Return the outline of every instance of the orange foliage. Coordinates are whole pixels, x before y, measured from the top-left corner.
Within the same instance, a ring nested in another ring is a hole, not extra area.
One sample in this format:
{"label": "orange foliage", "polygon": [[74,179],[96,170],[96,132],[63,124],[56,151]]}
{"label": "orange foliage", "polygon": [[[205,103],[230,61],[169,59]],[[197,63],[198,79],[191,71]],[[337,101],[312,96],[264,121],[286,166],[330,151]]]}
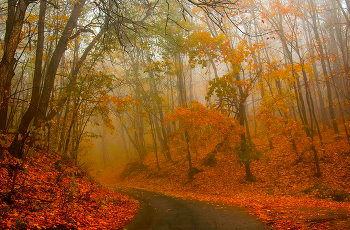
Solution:
{"label": "orange foliage", "polygon": [[[117,174],[110,183],[156,191],[160,191],[166,194],[228,204],[245,207],[247,211],[259,217],[265,224],[280,229],[350,229],[350,208],[349,204],[350,180],[350,155],[346,140],[341,136],[334,136],[331,130],[323,134],[326,145],[325,154],[320,156],[321,160],[322,178],[313,177],[314,167],[312,151],[307,147],[310,140],[303,135],[298,137],[297,148],[302,155],[302,160],[298,162],[298,158],[291,145],[288,135],[279,135],[273,142],[274,148],[270,150],[267,139],[259,137],[252,139],[258,149],[263,153],[260,160],[252,163],[251,168],[258,182],[250,183],[245,181],[244,166],[240,165],[238,157],[234,152],[223,150],[216,155],[216,165],[211,167],[205,166],[203,162],[208,153],[212,151],[220,140],[219,136],[201,140],[206,143],[198,146],[192,160],[193,165],[204,171],[195,175],[194,181],[188,181],[186,157],[180,152],[172,152],[173,162],[169,162],[164,159],[160,159],[161,170],[157,169],[155,156],[151,155],[143,162],[146,166],[144,171],[130,174],[128,179],[122,180]],[[190,116],[191,109],[177,109],[176,113],[182,116]],[[293,126],[293,122],[280,121],[281,127]],[[297,130],[291,128],[292,133]],[[317,146],[318,139],[315,140]]]}
{"label": "orange foliage", "polygon": [[138,208],[138,204],[126,196],[103,188],[97,184],[89,181],[88,177],[76,168],[65,163],[57,156],[41,151],[35,153],[24,161],[12,158],[5,150],[5,160],[1,162],[0,175],[1,198],[0,217],[0,229],[38,229],[46,227],[51,227],[54,229],[109,229],[112,227],[118,229],[123,226],[132,219]]}
{"label": "orange foliage", "polygon": [[232,143],[239,143],[239,134],[243,132],[243,129],[239,125],[235,119],[225,116],[215,109],[207,109],[200,103],[196,101],[192,101],[189,108],[179,107],[165,117],[165,122],[170,121],[175,122],[179,121],[179,128],[170,134],[170,138],[172,150],[183,151],[186,147],[185,139],[183,141],[183,135],[186,129],[188,131],[190,148],[196,152],[198,148],[203,148],[207,142],[213,139],[222,141],[224,138],[228,139]]}

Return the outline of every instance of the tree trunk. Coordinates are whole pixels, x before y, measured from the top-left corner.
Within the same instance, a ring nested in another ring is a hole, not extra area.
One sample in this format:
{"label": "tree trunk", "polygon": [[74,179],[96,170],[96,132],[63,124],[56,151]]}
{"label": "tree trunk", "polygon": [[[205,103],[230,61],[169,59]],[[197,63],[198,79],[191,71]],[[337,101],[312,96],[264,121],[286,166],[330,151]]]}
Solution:
{"label": "tree trunk", "polygon": [[[121,122],[122,127],[125,131],[125,132],[129,138],[130,141],[136,150],[138,152],[141,164],[143,165],[143,158],[142,153],[139,148],[138,144],[136,142],[130,135],[127,130],[127,127],[122,123]],[[121,121],[121,118],[120,119]]]}
{"label": "tree trunk", "polygon": [[15,137],[8,150],[10,154],[18,158],[22,158],[22,151],[19,144],[21,140],[17,135],[24,137],[31,122],[35,115],[36,115],[40,97],[40,88],[42,77],[42,62],[44,42],[44,34],[45,20],[46,8],[47,4],[45,0],[40,0],[40,7],[38,25],[38,38],[37,43],[35,65],[33,83],[32,91],[31,96],[31,100],[28,108],[26,112],[22,118],[18,129]]}
{"label": "tree trunk", "polygon": [[[179,104],[183,105],[184,108],[187,108],[186,91],[185,85],[184,84],[183,67],[181,57],[179,52],[175,57],[175,65],[177,64],[178,71],[177,72],[177,76],[179,95]],[[194,178],[194,174],[195,174],[193,169],[191,155],[189,143],[189,135],[187,129],[185,129],[184,134],[185,139],[186,143],[187,158],[189,166],[189,171],[188,173],[189,177],[189,181],[192,181]]]}
{"label": "tree trunk", "polygon": [[168,134],[165,128],[165,125],[163,125],[164,121],[164,115],[162,102],[160,96],[159,97],[157,86],[154,79],[153,78],[155,76],[152,76],[152,85],[153,92],[155,95],[155,101],[158,109],[160,124],[161,122],[161,130],[162,136],[160,133],[159,129],[158,122],[154,122],[157,129],[157,133],[159,141],[162,143],[163,149],[164,149],[167,160],[171,161],[172,160],[169,146],[168,139]]}
{"label": "tree trunk", "polygon": [[157,166],[158,170],[161,170],[159,163],[158,155],[158,151],[157,147],[156,138],[154,133],[154,129],[153,120],[150,114],[149,113],[149,117],[151,128],[151,132],[154,145],[156,158]]}
{"label": "tree trunk", "polygon": [[316,43],[318,47],[318,49],[320,53],[320,57],[321,65],[326,84],[327,90],[327,97],[329,105],[328,107],[333,126],[334,132],[338,135],[339,131],[334,111],[334,105],[333,100],[332,91],[329,79],[327,79],[332,77],[333,76],[329,76],[328,73],[325,62],[325,57],[321,39],[320,38],[317,25],[316,11],[315,13],[316,8],[315,4],[313,0],[309,0],[309,3],[313,10],[309,13],[311,13],[312,23],[313,23],[312,28],[314,32]]}
{"label": "tree trunk", "polygon": [[7,112],[9,96],[11,91],[11,86],[10,88],[12,77],[14,76],[13,72],[13,68],[15,61],[15,56],[18,45],[20,41],[20,35],[21,33],[25,15],[28,5],[28,1],[24,0],[8,0],[8,12],[6,24],[5,41],[4,40],[3,55],[0,64],[0,109],[4,109],[0,114],[1,117],[0,122],[0,132],[4,132],[6,125]]}
{"label": "tree trunk", "polygon": [[[248,96],[244,91],[241,84],[238,85],[239,94],[238,119],[239,123],[243,128],[245,125],[245,114],[246,116],[245,109],[245,103]],[[251,161],[248,156],[246,156],[247,158],[243,160],[245,166],[246,176],[246,180],[251,182],[255,181],[255,177],[253,175],[251,171],[250,166]],[[246,135],[248,135],[248,140],[250,140],[250,136],[246,133],[242,133],[241,135],[240,133],[241,142],[242,142],[240,151],[245,152],[247,143]],[[235,80],[240,81],[240,77],[238,73]]]}
{"label": "tree trunk", "polygon": [[[74,66],[74,67],[71,72],[70,75],[72,79],[69,83],[66,88],[69,89],[75,85],[76,83],[78,74],[90,51],[92,50],[95,45],[101,38],[105,31],[103,28],[102,28],[95,38],[91,41],[87,48],[84,51],[84,52],[80,58]],[[65,104],[70,93],[71,92],[67,92],[58,102],[56,106],[49,112],[47,116],[47,120],[52,120],[55,116]]]}
{"label": "tree trunk", "polygon": [[40,112],[36,114],[34,123],[38,128],[46,119],[47,121],[46,114],[48,106],[51,96],[58,67],[59,67],[60,60],[62,56],[66,49],[68,43],[75,27],[76,27],[77,21],[84,6],[86,0],[78,0],[74,5],[74,7],[69,18],[60,38],[50,61],[45,78],[45,80],[42,93],[41,92],[40,102],[38,108]]}

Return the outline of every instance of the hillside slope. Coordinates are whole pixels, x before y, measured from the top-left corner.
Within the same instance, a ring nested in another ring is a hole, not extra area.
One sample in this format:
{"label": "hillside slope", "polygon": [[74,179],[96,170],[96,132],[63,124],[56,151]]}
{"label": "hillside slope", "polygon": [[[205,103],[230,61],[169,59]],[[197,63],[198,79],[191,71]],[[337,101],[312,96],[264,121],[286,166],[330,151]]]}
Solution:
{"label": "hillside slope", "polygon": [[124,195],[109,190],[99,185],[93,181],[84,173],[75,167],[64,161],[59,157],[42,151],[35,152],[24,160],[20,160],[13,158],[5,151],[6,158],[1,162],[0,175],[0,206],[0,229],[119,229],[129,222],[137,212],[138,202]]}
{"label": "hillside slope", "polygon": [[[321,179],[313,176],[314,169],[311,152],[305,151],[303,159],[298,161],[297,157],[292,154],[290,148],[286,148],[286,142],[280,141],[273,150],[264,151],[263,156],[257,161],[252,164],[252,170],[257,179],[257,182],[245,182],[244,166],[240,165],[237,155],[233,152],[219,152],[210,157],[216,143],[208,144],[205,149],[198,149],[192,153],[193,165],[199,170],[192,181],[188,181],[188,164],[185,154],[173,151],[173,161],[166,161],[164,155],[160,160],[160,170],[158,169],[155,156],[151,153],[144,161],[144,166],[137,161],[127,164],[125,168],[115,172],[113,177],[104,183],[140,188],[153,191],[158,191],[166,194],[208,201],[219,202],[247,208],[247,211],[257,216],[266,224],[279,229],[350,229],[350,221],[349,188],[350,156],[346,149],[346,143],[344,139],[336,138],[333,144],[329,144],[322,158],[321,165],[323,172]],[[268,149],[265,145],[257,140],[253,140],[262,149]],[[304,143],[299,143],[298,148],[302,149]]]}

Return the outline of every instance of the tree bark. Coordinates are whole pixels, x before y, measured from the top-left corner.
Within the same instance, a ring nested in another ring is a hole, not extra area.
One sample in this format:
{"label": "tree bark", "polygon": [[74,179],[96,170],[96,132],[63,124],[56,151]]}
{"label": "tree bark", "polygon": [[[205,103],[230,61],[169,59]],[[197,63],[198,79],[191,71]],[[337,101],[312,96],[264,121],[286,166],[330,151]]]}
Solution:
{"label": "tree bark", "polygon": [[24,21],[25,15],[29,2],[25,0],[8,0],[8,12],[6,24],[5,41],[4,40],[3,55],[0,64],[0,119],[0,133],[4,132],[6,128],[7,113],[9,98],[11,90],[11,82],[13,75],[13,68],[15,61],[15,55],[20,41],[20,37]]}
{"label": "tree bark", "polygon": [[[66,88],[69,89],[75,85],[76,83],[78,74],[90,51],[92,50],[95,45],[101,38],[105,31],[104,29],[101,29],[97,36],[92,40],[88,46],[84,51],[84,52],[75,66],[72,70],[70,74],[70,75],[72,79],[69,83]],[[70,93],[68,92],[60,99],[55,107],[49,112],[47,116],[47,120],[49,120],[53,119],[60,110],[63,107],[67,100]]]}
{"label": "tree bark", "polygon": [[40,112],[36,114],[34,123],[38,128],[46,119],[47,121],[46,114],[47,110],[50,99],[52,92],[57,71],[62,56],[65,51],[73,31],[76,26],[78,19],[86,1],[87,0],[78,0],[75,4],[70,16],[65,27],[50,61],[45,78],[45,80],[42,93],[41,92],[40,102],[38,108]]}
{"label": "tree bark", "polygon": [[309,0],[310,7],[314,10],[310,11],[312,20],[312,28],[314,32],[316,43],[318,47],[320,54],[320,58],[323,75],[324,75],[327,89],[327,97],[329,105],[328,107],[333,126],[334,131],[337,135],[339,132],[334,110],[334,105],[333,100],[332,91],[329,79],[326,78],[330,78],[333,76],[329,76],[328,73],[325,62],[325,57],[321,39],[320,38],[317,25],[317,21],[315,9],[317,9],[313,0]]}
{"label": "tree bark", "polygon": [[43,0],[41,0],[40,5],[38,25],[38,38],[37,43],[35,65],[33,83],[32,91],[31,95],[31,99],[29,107],[22,118],[18,129],[15,137],[8,150],[10,154],[18,158],[22,158],[22,152],[19,144],[21,140],[19,136],[23,137],[25,136],[30,123],[34,117],[37,112],[37,108],[39,103],[40,93],[40,88],[42,76],[42,62],[44,42],[44,36],[45,18],[47,2]]}

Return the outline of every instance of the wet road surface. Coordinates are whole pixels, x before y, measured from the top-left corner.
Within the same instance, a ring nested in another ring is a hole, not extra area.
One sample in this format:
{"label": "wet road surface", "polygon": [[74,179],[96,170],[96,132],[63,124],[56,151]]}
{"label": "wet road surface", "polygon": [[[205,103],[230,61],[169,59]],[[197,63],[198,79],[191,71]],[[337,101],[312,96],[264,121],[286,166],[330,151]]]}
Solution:
{"label": "wet road surface", "polygon": [[140,201],[140,210],[133,219],[131,223],[124,227],[125,230],[237,230],[248,230],[273,229],[264,225],[256,219],[253,215],[245,213],[239,208],[226,205],[212,204],[212,203],[193,200],[186,200],[163,195],[153,192],[143,190],[126,188],[119,189],[119,191],[130,196]]}

